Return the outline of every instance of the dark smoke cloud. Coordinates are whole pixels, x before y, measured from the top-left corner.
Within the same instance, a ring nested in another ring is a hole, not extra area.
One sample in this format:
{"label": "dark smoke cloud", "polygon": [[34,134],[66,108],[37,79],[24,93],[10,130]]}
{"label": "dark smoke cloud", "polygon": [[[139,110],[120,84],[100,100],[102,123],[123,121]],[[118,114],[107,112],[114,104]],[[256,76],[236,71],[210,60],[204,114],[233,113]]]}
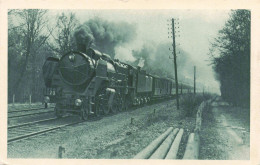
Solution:
{"label": "dark smoke cloud", "polygon": [[78,50],[84,52],[85,52],[86,48],[90,46],[93,42],[94,38],[91,31],[89,27],[85,25],[82,25],[80,26],[75,30],[74,35],[77,45]]}
{"label": "dark smoke cloud", "polygon": [[98,49],[100,51],[108,54],[113,58],[115,55],[115,47],[133,40],[135,38],[136,34],[136,29],[134,25],[126,23],[127,22],[109,22],[97,17],[96,18],[88,20],[88,21],[78,27],[75,31],[74,36],[76,40],[77,46],[80,51],[85,51],[87,47],[91,46]]}

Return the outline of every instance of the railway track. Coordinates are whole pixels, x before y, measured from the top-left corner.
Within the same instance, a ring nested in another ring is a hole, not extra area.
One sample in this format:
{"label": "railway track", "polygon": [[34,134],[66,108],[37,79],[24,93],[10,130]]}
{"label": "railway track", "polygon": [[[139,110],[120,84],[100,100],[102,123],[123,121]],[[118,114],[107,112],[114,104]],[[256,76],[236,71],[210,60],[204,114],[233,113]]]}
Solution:
{"label": "railway track", "polygon": [[57,119],[56,117],[54,118],[52,118],[41,120],[30,122],[17,125],[11,126],[8,127],[8,130],[11,129],[20,127],[30,125],[37,124],[43,122],[51,121]]}
{"label": "railway track", "polygon": [[[8,112],[8,116],[8,119],[15,118],[23,117],[28,116],[43,114],[48,113],[54,112],[53,108],[52,110],[49,110],[45,109],[48,111],[38,112],[31,113],[27,113],[25,112],[39,111],[44,109],[46,108],[36,108],[34,109],[22,110],[16,111],[17,114],[15,115],[9,115],[10,114],[14,113],[14,111],[12,111]],[[50,109],[54,107],[49,107],[51,108],[47,108]],[[20,113],[26,113],[24,114],[19,114]]]}
{"label": "railway track", "polygon": [[47,119],[33,122],[26,123],[19,125],[12,126],[8,127],[8,138],[7,142],[9,143],[27,138],[42,134],[56,130],[60,129],[61,128],[73,125],[84,122],[85,121],[79,121],[67,123],[52,125],[52,126],[44,124],[39,124],[44,122],[53,121],[57,119],[58,118],[49,118],[51,119]]}
{"label": "railway track", "polygon": [[55,112],[52,110],[48,111],[35,113],[25,114],[21,115],[9,116],[8,115],[8,119],[15,118],[23,117],[28,116],[36,115],[48,113]]}
{"label": "railway track", "polygon": [[[82,120],[74,122],[59,124],[53,125],[51,126],[47,124],[43,124],[43,123],[52,121],[57,120],[56,116],[55,118],[52,118],[40,120],[32,122],[25,123],[11,126],[8,127],[8,140],[7,142],[9,143],[20,140],[25,139],[31,137],[49,132],[60,129],[64,127],[70,126],[84,122],[87,122]],[[103,118],[101,117],[94,117],[88,120],[89,121],[93,121]],[[140,106],[130,108],[133,110],[137,108],[140,108]],[[26,115],[20,115],[18,116],[12,116],[13,118],[15,117],[19,117],[24,116]],[[52,111],[44,112],[40,112],[42,113],[46,113],[53,112],[53,109]],[[35,113],[33,114],[26,114],[27,116],[37,114]],[[67,117],[72,117],[70,116],[64,116],[63,119]],[[156,104],[155,102],[151,104]]]}
{"label": "railway track", "polygon": [[8,111],[8,114],[14,113],[17,112],[15,113],[24,112],[32,111],[46,109],[54,108],[55,106],[52,107],[48,107],[48,108],[43,107],[37,108],[26,109],[18,110],[14,110]]}

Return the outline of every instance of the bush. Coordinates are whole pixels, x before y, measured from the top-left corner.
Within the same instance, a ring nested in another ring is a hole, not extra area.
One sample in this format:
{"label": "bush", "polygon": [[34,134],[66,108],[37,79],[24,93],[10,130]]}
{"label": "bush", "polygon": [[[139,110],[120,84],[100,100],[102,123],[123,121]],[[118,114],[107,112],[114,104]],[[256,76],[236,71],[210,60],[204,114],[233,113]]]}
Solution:
{"label": "bush", "polygon": [[211,95],[209,94],[197,94],[195,95],[191,93],[189,94],[187,94],[183,96],[182,97],[180,102],[183,107],[184,111],[186,112],[186,116],[190,117],[195,115],[197,111],[197,107],[204,101],[209,99],[210,97],[211,99]]}

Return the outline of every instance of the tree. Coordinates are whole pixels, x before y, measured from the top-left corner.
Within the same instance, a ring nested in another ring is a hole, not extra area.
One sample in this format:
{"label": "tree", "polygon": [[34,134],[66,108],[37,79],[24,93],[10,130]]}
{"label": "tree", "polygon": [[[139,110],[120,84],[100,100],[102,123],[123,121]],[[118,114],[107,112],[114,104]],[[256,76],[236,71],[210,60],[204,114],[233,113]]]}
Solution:
{"label": "tree", "polygon": [[73,44],[74,42],[73,37],[73,33],[76,27],[78,26],[79,22],[76,17],[75,14],[75,13],[70,12],[72,13],[65,14],[63,11],[63,13],[57,16],[57,22],[55,34],[52,35],[54,40],[54,46],[53,50],[60,55],[62,55],[67,52],[73,49],[75,49]]}
{"label": "tree", "polygon": [[227,101],[236,105],[249,105],[250,99],[250,26],[251,18],[250,11],[246,10],[235,10],[231,12],[229,20],[225,24],[222,30],[219,31],[218,36],[212,44],[210,51],[211,59],[214,69],[217,75],[216,77],[220,82],[221,86],[220,88],[222,97]]}
{"label": "tree", "polygon": [[[15,93],[16,95],[20,95],[27,92],[31,94],[35,94],[37,86],[35,84],[38,65],[38,61],[36,59],[37,53],[41,47],[45,44],[50,34],[46,34],[45,28],[48,21],[46,17],[47,10],[33,9],[25,9],[23,10],[9,10],[8,13],[8,49],[8,73],[9,95]],[[21,84],[25,85],[21,89]],[[33,82],[29,83],[30,79]],[[26,85],[30,87],[26,88]]]}

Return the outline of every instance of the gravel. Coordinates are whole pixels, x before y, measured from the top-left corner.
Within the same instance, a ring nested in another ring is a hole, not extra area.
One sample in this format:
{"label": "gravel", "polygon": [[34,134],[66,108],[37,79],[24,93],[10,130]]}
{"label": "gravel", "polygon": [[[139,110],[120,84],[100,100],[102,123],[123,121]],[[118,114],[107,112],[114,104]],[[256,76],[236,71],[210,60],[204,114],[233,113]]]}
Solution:
{"label": "gravel", "polygon": [[[58,158],[58,149],[60,146],[65,148],[65,153],[62,154],[62,158],[96,159],[129,159],[133,157],[162,133],[170,127],[179,128],[184,128],[184,134],[181,143],[180,149],[178,154],[178,158],[181,159],[184,153],[185,147],[189,133],[194,129],[195,118],[186,118],[183,109],[176,110],[175,100],[170,100],[154,105],[149,105],[117,114],[104,117],[98,120],[94,120],[86,122],[73,126],[62,128],[61,130],[45,134],[8,144],[8,158]],[[74,120],[78,120],[80,119],[74,116]],[[133,122],[131,125],[131,117]]]}

